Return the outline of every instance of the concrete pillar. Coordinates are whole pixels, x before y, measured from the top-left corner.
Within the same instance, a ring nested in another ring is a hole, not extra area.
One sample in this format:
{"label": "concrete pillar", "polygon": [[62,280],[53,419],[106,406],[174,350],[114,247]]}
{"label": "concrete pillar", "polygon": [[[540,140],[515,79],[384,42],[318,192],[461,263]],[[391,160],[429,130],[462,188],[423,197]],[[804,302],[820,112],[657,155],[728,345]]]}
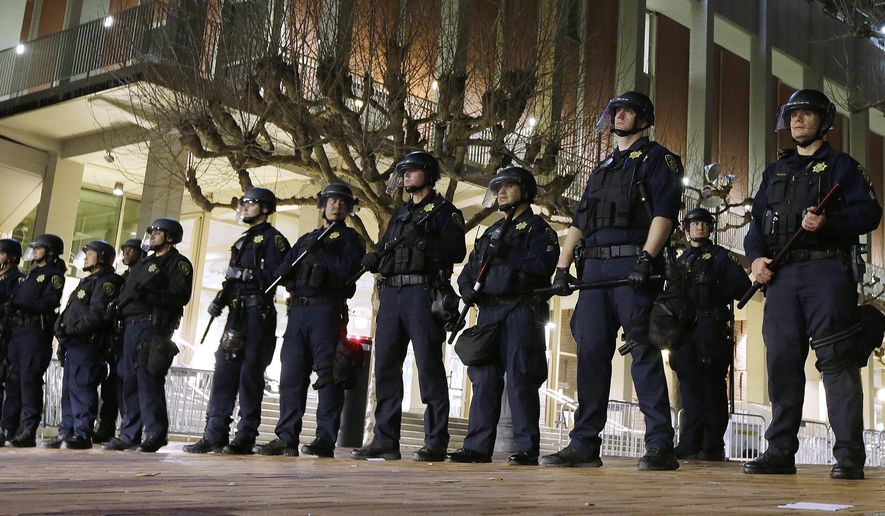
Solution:
{"label": "concrete pillar", "polygon": [[761,294],[757,294],[745,307],[746,333],[746,363],[747,375],[746,379],[747,391],[746,401],[753,403],[765,404],[769,402],[767,379],[767,371],[766,350],[762,334],[763,308],[764,307]]}
{"label": "concrete pillar", "polygon": [[692,184],[702,184],[701,172],[704,165],[712,160],[712,134],[713,108],[711,104],[714,82],[712,73],[714,69],[714,46],[713,39],[714,35],[713,10],[709,4],[709,0],[699,0],[691,3],[690,49],[689,58],[688,85],[687,135],[685,163],[686,176],[693,179]]}
{"label": "concrete pillar", "polygon": [[771,29],[773,21],[773,3],[769,0],[757,0],[759,13],[758,26],[758,34],[751,37],[749,115],[749,193],[754,195],[761,179],[762,172],[769,161],[774,157],[776,141],[774,135],[776,112],[774,104],[771,55],[772,40]]}
{"label": "concrete pillar", "polygon": [[139,231],[144,231],[156,218],[165,217],[179,219],[181,214],[181,206],[184,189],[183,178],[186,165],[186,153],[174,139],[158,139],[150,142],[139,214]]}
{"label": "concrete pillar", "polygon": [[643,72],[643,64],[645,56],[644,45],[644,40],[646,17],[646,0],[619,0],[617,61],[615,82],[616,86],[616,94],[629,90],[636,90],[648,93],[648,84]]}
{"label": "concrete pillar", "polygon": [[864,167],[868,166],[868,152],[870,125],[869,110],[865,109],[859,112],[850,114],[848,121],[848,136],[849,142],[848,149],[848,153]]}
{"label": "concrete pillar", "polygon": [[83,165],[73,161],[60,159],[55,155],[51,155],[43,182],[40,205],[38,205],[35,224],[35,235],[46,233],[56,234],[65,241],[65,261],[71,254],[71,243],[73,238],[80,195],[80,191],[83,175]]}

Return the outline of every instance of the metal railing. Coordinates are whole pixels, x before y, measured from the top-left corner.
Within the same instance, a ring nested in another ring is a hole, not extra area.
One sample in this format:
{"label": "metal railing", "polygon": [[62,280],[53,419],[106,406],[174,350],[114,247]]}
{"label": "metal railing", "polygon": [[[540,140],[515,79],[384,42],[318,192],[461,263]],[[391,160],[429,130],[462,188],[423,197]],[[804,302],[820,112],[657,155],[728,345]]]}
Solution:
{"label": "metal railing", "polygon": [[731,413],[724,438],[726,445],[726,457],[735,460],[748,460],[755,459],[767,449],[767,442],[764,437],[764,433],[767,426],[766,420],[762,415],[746,413]]}
{"label": "metal railing", "polygon": [[796,464],[832,464],[833,460],[832,455],[832,446],[834,439],[831,440],[831,430],[828,424],[819,421],[803,420],[801,423],[798,434],[799,442],[799,449],[795,457]]}
{"label": "metal railing", "polygon": [[645,451],[644,441],[646,428],[644,418],[637,403],[609,400],[607,410],[607,417],[605,427],[600,437],[602,441],[600,455],[619,457],[641,457]]}

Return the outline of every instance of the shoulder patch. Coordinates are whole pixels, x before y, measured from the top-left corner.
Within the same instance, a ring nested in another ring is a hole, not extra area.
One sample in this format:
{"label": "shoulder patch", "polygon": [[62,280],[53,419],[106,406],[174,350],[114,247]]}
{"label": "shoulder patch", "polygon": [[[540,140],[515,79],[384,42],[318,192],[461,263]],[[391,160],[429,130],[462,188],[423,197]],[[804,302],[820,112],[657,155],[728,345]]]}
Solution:
{"label": "shoulder patch", "polygon": [[52,287],[56,290],[58,290],[62,289],[64,282],[63,278],[62,277],[58,275],[54,275],[51,279],[51,283]]}
{"label": "shoulder patch", "polygon": [[458,211],[453,211],[452,213],[452,217],[455,223],[459,228],[463,230],[465,226],[465,222],[462,214]]}
{"label": "shoulder patch", "polygon": [[179,268],[184,275],[186,276],[190,276],[192,271],[191,266],[187,261],[183,260],[182,260],[178,262],[178,264]]}
{"label": "shoulder patch", "polygon": [[274,238],[275,243],[279,251],[284,252],[286,251],[287,244],[285,238],[280,234],[276,234]]}
{"label": "shoulder patch", "polygon": [[677,159],[672,154],[668,154],[665,156],[665,160],[668,166],[673,172],[678,173],[680,172],[680,168]]}
{"label": "shoulder patch", "polygon": [[728,258],[733,262],[739,265],[740,265],[740,261],[737,256],[733,253],[729,251],[727,253]]}
{"label": "shoulder patch", "polygon": [[116,292],[116,287],[113,283],[109,282],[105,282],[102,286],[104,291],[107,296],[114,296]]}

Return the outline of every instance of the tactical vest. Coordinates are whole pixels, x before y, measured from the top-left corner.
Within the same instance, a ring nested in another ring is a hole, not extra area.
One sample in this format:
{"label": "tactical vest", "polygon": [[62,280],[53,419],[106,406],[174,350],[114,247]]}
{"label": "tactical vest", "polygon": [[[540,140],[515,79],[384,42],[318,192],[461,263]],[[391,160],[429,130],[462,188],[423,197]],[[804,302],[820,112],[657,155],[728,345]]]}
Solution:
{"label": "tactical vest", "polygon": [[[485,291],[498,294],[509,293],[525,293],[537,288],[542,288],[549,285],[549,278],[528,274],[522,271],[514,271],[511,275],[506,265],[506,259],[496,258],[491,262],[485,285]],[[542,229],[526,221],[514,221],[502,238],[500,244],[509,249],[529,249],[533,231]],[[475,245],[475,252],[474,256],[478,259],[476,263],[477,271],[485,260],[493,233],[501,224],[495,224],[484,232]],[[529,224],[523,229],[518,229],[518,224]]]}
{"label": "tactical vest", "polygon": [[653,142],[648,142],[639,149],[630,153],[617,163],[611,155],[590,177],[587,186],[589,194],[585,227],[581,228],[586,237],[603,228],[615,227],[620,228],[647,228],[651,222],[648,216],[648,211],[643,204],[637,183],[643,179],[639,173],[639,167],[648,157],[647,151]]}
{"label": "tactical vest", "polygon": [[[378,271],[384,276],[403,274],[430,274],[434,266],[427,257],[424,251],[414,246],[401,245],[382,259]],[[394,241],[400,238],[415,225],[415,221],[422,216],[421,210],[425,209],[434,203],[429,203],[420,208],[416,207],[412,210],[404,210],[396,215],[391,222],[390,233],[390,241]],[[418,228],[418,231],[423,231],[427,228]],[[447,202],[441,200],[432,202]]]}
{"label": "tactical vest", "polygon": [[695,256],[681,264],[690,281],[691,291],[698,308],[707,308],[724,305],[723,297],[716,287],[714,266],[718,251],[713,245],[702,249]]}
{"label": "tactical vest", "polygon": [[[331,275],[326,267],[316,263],[310,264],[306,264],[302,262],[298,266],[291,280],[287,283],[287,287],[290,292],[298,288],[309,288],[316,289],[329,288],[339,286],[331,284]],[[319,233],[315,232],[311,237],[305,240],[295,255],[298,256],[316,239]],[[314,253],[320,252],[319,245],[313,248]]]}
{"label": "tactical vest", "polygon": [[[766,191],[769,208],[764,215],[762,231],[770,250],[775,254],[784,247],[792,235],[799,229],[806,210],[809,206],[817,205],[832,186],[832,174],[833,164],[840,153],[830,151],[821,160],[811,159],[804,165],[793,160],[782,159],[778,162],[769,181]],[[828,247],[817,231],[803,235],[797,243],[796,249],[819,249]]]}

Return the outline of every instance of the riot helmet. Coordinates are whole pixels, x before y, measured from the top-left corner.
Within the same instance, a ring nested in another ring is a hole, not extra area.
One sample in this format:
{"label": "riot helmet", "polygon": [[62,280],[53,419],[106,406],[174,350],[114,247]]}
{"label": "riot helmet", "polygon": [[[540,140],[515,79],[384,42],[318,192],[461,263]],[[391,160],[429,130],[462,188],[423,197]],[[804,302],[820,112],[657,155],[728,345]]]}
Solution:
{"label": "riot helmet", "polygon": [[[596,132],[602,132],[607,129],[619,136],[626,136],[640,132],[654,125],[655,121],[654,105],[648,96],[642,93],[634,91],[627,91],[611,99],[608,103],[605,109],[597,121],[596,128]],[[618,107],[626,107],[632,109],[636,115],[636,119],[633,129],[629,130],[617,129],[614,128],[614,121]],[[645,127],[639,127],[640,120],[646,122]]]}
{"label": "riot helmet", "polygon": [[[535,179],[531,172],[524,168],[517,166],[509,166],[500,169],[497,173],[490,181],[482,203],[484,207],[490,208],[495,205],[499,191],[502,185],[509,184],[514,184],[519,186],[521,191],[521,197],[518,202],[532,203],[537,195],[537,184]],[[498,209],[505,212],[515,204],[509,203],[504,205],[499,204]]]}
{"label": "riot helmet", "polygon": [[331,198],[338,198],[343,200],[346,208],[347,215],[353,215],[355,207],[360,201],[354,195],[350,186],[342,182],[328,184],[320,193],[319,192],[317,206],[321,211],[325,219],[325,209],[327,201]]}
{"label": "riot helmet", "polygon": [[791,130],[791,115],[793,111],[801,109],[814,112],[819,115],[820,121],[814,138],[802,142],[794,140],[797,145],[804,147],[823,137],[834,126],[836,110],[835,106],[825,94],[820,91],[812,89],[804,89],[795,91],[786,102],[778,109],[776,131]]}
{"label": "riot helmet", "polygon": [[[77,267],[86,272],[90,272],[95,271],[100,264],[112,266],[116,255],[114,247],[104,240],[94,240],[84,245],[73,260],[73,264]],[[96,261],[92,263],[87,263],[87,251],[93,251],[96,255]]]}
{"label": "riot helmet", "polygon": [[406,154],[397,164],[394,172],[389,179],[386,191],[390,195],[397,189],[403,187],[403,177],[406,170],[415,169],[424,171],[426,177],[425,184],[418,186],[406,186],[405,189],[408,193],[419,190],[427,186],[433,186],[441,177],[439,162],[431,153],[424,151],[413,151]]}
{"label": "riot helmet", "polygon": [[697,207],[688,211],[683,218],[682,225],[683,230],[686,234],[687,239],[697,241],[706,240],[706,238],[702,239],[692,239],[690,233],[690,226],[692,222],[705,222],[708,226],[709,233],[713,232],[715,228],[715,218],[709,210],[701,207]]}
{"label": "riot helmet", "polygon": [[29,245],[23,256],[23,260],[28,261],[33,261],[35,256],[35,249],[44,249],[46,254],[46,261],[50,261],[53,259],[59,259],[64,252],[64,243],[62,239],[56,235],[52,234],[42,234],[34,239]]}
{"label": "riot helmet", "polygon": [[0,264],[0,270],[4,270],[10,266],[17,266],[21,260],[22,254],[22,248],[19,241],[11,238],[6,238],[4,239],[0,239],[0,253],[5,253],[5,259]]}
{"label": "riot helmet", "polygon": [[[276,211],[277,198],[271,190],[263,187],[252,187],[245,192],[240,198],[238,202],[237,213],[237,219],[241,222],[248,224],[254,223],[262,215],[268,216]],[[245,209],[248,204],[258,203],[262,210],[267,210],[267,212],[260,212],[258,216],[249,216],[245,215]]]}
{"label": "riot helmet", "polygon": [[[174,245],[180,243],[183,237],[183,229],[181,225],[177,220],[169,218],[158,218],[147,228],[141,243],[141,247],[143,251],[157,250],[166,244]],[[162,231],[165,235],[163,244],[151,244],[151,234],[155,231]]]}
{"label": "riot helmet", "polygon": [[[136,238],[132,238],[125,241],[120,247],[120,251],[117,256],[116,262],[129,266],[133,265],[139,261],[143,256],[144,252],[141,246],[142,241]],[[130,250],[136,254],[127,257],[126,251]]]}

